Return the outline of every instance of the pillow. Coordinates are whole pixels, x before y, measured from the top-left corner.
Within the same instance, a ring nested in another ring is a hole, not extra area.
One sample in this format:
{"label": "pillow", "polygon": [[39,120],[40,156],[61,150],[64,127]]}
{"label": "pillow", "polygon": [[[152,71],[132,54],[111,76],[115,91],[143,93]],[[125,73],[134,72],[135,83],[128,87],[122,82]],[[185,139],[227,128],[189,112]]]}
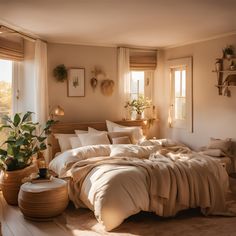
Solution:
{"label": "pillow", "polygon": [[232,143],[231,139],[228,138],[224,140],[220,139],[210,138],[210,141],[207,147],[209,149],[219,149],[225,153],[228,154],[232,153],[231,152]]}
{"label": "pillow", "polygon": [[88,127],[88,133],[107,133],[107,131],[102,131],[95,129],[91,127]]}
{"label": "pillow", "polygon": [[80,137],[70,137],[70,142],[72,149],[77,148],[82,146],[81,142],[79,138]]}
{"label": "pillow", "polygon": [[106,120],[106,124],[108,132],[113,132],[114,131],[114,127],[125,127],[127,126],[123,126],[116,123],[112,122],[108,120]]}
{"label": "pillow", "polygon": [[150,154],[155,152],[160,149],[160,146],[142,146],[134,145],[130,144],[132,145],[111,145],[111,150],[110,157],[129,157],[144,158],[148,158]]}
{"label": "pillow", "polygon": [[131,140],[130,140],[129,136],[123,136],[125,137],[120,137],[112,138],[112,144],[131,144]]}
{"label": "pillow", "polygon": [[225,156],[224,151],[223,153],[221,149],[208,149],[203,151],[202,151],[199,153],[206,155],[214,157],[224,157]]}
{"label": "pillow", "polygon": [[144,139],[142,128],[140,127],[132,126],[134,127],[114,127],[114,131],[132,132],[133,138],[135,144],[139,142]]}
{"label": "pillow", "polygon": [[101,133],[96,134],[92,133],[94,134],[79,134],[78,136],[80,140],[82,146],[94,145],[105,144],[110,144],[110,142],[108,138],[107,134],[103,133],[99,134]]}
{"label": "pillow", "polygon": [[55,138],[58,139],[59,145],[62,153],[63,152],[67,150],[72,148],[72,147],[70,143],[70,138],[72,137],[76,137],[76,134],[54,134]]}
{"label": "pillow", "polygon": [[109,138],[111,143],[113,144],[112,140],[113,138],[117,138],[127,136],[129,137],[131,143],[134,144],[135,142],[135,140],[133,138],[132,132],[108,132],[107,135],[108,133],[108,138]]}
{"label": "pillow", "polygon": [[75,130],[75,133],[76,135],[84,133],[88,133],[88,131],[84,130]]}

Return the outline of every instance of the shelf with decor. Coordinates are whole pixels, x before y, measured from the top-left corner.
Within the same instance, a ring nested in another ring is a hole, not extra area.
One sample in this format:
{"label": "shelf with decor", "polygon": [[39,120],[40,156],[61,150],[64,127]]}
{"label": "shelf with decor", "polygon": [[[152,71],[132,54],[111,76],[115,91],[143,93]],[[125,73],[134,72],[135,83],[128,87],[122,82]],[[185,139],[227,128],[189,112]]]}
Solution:
{"label": "shelf with decor", "polygon": [[228,89],[235,86],[236,86],[236,58],[234,55],[234,51],[232,46],[228,46],[223,49],[223,57],[221,58],[216,58],[215,69],[215,70],[211,71],[217,74],[217,83],[216,88],[217,86],[218,90],[219,95],[222,95],[230,97],[232,92]]}

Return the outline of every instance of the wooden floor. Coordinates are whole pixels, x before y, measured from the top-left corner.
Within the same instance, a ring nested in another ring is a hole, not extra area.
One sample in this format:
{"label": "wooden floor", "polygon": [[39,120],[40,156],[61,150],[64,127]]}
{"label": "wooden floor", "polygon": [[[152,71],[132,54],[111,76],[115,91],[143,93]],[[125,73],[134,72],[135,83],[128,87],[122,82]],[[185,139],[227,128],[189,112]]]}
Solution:
{"label": "wooden floor", "polygon": [[[102,225],[97,222],[92,211],[85,209],[75,209],[72,204],[68,206],[65,212],[61,215],[57,217],[52,221],[48,222],[37,222],[26,220],[23,216],[18,207],[8,205],[0,192],[0,219],[2,226],[2,235],[5,236],[73,236],[145,236],[177,236],[181,235],[194,236],[236,236],[236,217],[213,217],[215,216],[206,217],[202,215],[199,210],[190,210],[183,212],[172,218],[162,218],[150,213],[140,213],[127,219],[116,229],[111,232],[105,232],[102,227]],[[231,200],[236,210],[236,195],[232,195]]]}

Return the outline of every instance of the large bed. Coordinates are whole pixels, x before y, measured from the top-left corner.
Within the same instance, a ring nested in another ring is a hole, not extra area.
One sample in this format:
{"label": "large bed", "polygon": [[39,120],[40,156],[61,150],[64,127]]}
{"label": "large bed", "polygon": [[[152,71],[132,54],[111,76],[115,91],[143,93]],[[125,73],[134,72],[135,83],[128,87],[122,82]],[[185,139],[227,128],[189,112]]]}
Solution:
{"label": "large bed", "polygon": [[[67,150],[58,154],[50,163],[49,168],[62,178],[69,178],[69,192],[70,200],[74,203],[75,207],[84,207],[92,210],[99,223],[103,225],[105,230],[109,231],[119,226],[128,217],[142,211],[146,211],[153,212],[160,216],[167,217],[173,216],[178,212],[185,209],[199,207],[204,215],[209,215],[230,214],[225,201],[225,195],[228,188],[228,176],[224,165],[217,159],[203,153],[194,152],[184,145],[164,139],[162,140],[143,140],[136,144],[104,144],[88,145]],[[53,128],[53,133],[73,133],[75,129],[86,130],[88,126],[94,128],[101,130],[106,130],[105,123],[92,123],[79,125],[80,124],[69,125],[61,124]],[[134,122],[124,123],[120,122],[119,125],[140,126],[147,132],[147,124],[140,121],[142,123]],[[61,151],[57,142],[53,136],[52,139],[53,155]]]}

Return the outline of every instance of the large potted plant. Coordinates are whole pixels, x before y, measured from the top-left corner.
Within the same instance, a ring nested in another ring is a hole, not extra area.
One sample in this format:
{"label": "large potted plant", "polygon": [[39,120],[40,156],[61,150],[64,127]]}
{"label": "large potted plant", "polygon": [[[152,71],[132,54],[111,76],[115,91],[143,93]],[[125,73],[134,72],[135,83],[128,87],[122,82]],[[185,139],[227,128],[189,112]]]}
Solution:
{"label": "large potted plant", "polygon": [[19,113],[15,114],[14,118],[12,119],[6,115],[4,118],[6,125],[2,125],[0,128],[0,132],[5,129],[7,130],[8,136],[5,141],[1,146],[0,151],[0,167],[1,171],[0,180],[0,186],[2,190],[4,197],[8,204],[17,205],[17,199],[19,190],[22,183],[22,179],[28,176],[32,173],[37,171],[37,166],[31,162],[33,162],[33,157],[39,153],[47,148],[46,141],[48,134],[50,134],[50,129],[51,125],[56,123],[52,120],[47,121],[45,127],[41,129],[39,123],[35,123],[31,121],[32,112],[27,112],[23,115]]}
{"label": "large potted plant", "polygon": [[142,115],[145,109],[150,108],[151,102],[151,100],[147,98],[146,98],[142,95],[141,95],[137,98],[139,99],[134,99],[131,101],[126,102],[125,108],[130,108],[131,112],[133,111],[136,112],[136,119],[138,120],[142,118]]}

